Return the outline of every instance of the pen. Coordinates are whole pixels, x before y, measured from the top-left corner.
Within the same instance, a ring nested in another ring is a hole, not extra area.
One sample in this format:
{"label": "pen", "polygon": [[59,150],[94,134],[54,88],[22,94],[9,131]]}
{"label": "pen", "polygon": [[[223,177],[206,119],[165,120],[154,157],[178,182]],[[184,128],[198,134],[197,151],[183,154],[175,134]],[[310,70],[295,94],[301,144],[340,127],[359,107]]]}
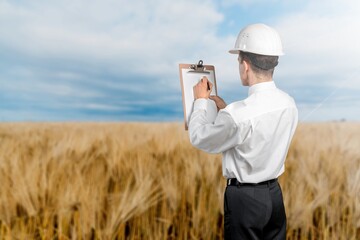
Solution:
{"label": "pen", "polygon": [[210,90],[210,86],[208,81],[207,83],[207,88],[209,92]]}

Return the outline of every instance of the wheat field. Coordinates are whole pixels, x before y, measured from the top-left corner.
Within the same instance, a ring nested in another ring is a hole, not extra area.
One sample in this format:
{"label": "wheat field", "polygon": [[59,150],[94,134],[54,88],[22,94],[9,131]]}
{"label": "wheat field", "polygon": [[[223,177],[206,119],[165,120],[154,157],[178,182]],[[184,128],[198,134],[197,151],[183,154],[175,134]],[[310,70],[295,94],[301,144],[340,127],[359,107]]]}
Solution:
{"label": "wheat field", "polygon": [[[207,154],[192,148],[182,124],[176,123],[0,123],[0,239],[205,239],[223,239],[223,198],[225,182],[221,174],[221,155]],[[287,240],[315,239],[360,239],[360,123],[301,123],[296,132],[287,157],[286,171],[279,179],[283,191],[288,220]]]}

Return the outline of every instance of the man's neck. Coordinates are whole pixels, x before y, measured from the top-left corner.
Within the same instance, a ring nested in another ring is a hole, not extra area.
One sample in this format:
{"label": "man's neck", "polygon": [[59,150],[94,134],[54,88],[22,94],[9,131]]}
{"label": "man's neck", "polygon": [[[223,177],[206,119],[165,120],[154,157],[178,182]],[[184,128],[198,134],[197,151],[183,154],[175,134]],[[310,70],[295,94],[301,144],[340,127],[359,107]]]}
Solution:
{"label": "man's neck", "polygon": [[250,87],[256,84],[260,83],[269,82],[273,81],[272,78],[265,78],[267,79],[263,78],[254,78],[254,79],[249,81],[249,87]]}

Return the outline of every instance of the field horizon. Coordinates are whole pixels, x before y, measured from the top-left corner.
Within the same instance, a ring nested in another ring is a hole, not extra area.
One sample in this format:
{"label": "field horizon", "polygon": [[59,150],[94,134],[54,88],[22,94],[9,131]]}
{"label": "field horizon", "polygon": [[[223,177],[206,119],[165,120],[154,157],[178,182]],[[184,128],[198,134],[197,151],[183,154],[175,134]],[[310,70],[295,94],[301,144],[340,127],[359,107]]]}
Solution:
{"label": "field horizon", "polygon": [[[0,123],[0,180],[3,186],[0,190],[0,239],[223,239],[223,197],[225,181],[221,173],[221,154],[205,154],[191,146],[182,122],[16,122]],[[288,221],[287,239],[360,239],[360,122],[327,122],[323,123],[300,123],[290,148],[286,162],[286,171],[279,179],[283,192]]]}

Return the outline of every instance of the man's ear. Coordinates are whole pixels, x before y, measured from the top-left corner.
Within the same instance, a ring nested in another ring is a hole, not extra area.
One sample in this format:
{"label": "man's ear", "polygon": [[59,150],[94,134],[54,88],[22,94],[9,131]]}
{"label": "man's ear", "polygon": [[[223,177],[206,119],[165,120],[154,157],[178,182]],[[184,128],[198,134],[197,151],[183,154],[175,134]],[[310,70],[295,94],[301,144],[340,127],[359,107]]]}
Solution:
{"label": "man's ear", "polygon": [[247,62],[249,61],[243,60],[242,65],[243,63],[243,75],[244,79],[247,79],[249,72],[250,68],[250,64]]}
{"label": "man's ear", "polygon": [[250,68],[250,64],[247,62],[249,61],[243,60],[244,68],[244,72],[248,73],[248,72]]}

